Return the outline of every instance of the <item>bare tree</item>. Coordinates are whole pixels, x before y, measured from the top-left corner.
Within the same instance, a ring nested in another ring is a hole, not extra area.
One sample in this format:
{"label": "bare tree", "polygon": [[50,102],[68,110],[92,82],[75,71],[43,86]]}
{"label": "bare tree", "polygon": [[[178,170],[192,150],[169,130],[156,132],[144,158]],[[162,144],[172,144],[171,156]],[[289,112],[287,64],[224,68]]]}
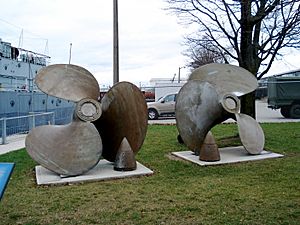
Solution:
{"label": "bare tree", "polygon": [[[281,54],[280,50],[287,47],[300,48],[300,7],[299,0],[166,0],[169,4],[168,9],[177,14],[184,22],[198,25],[198,32],[194,34],[192,38],[197,39],[201,42],[201,37],[204,35],[208,37],[211,43],[216,46],[229,56],[233,60],[237,61],[240,66],[248,70],[252,73],[259,79],[269,71],[275,58]],[[254,92],[243,97],[241,111],[255,117],[255,101]]]}
{"label": "bare tree", "polygon": [[186,37],[185,39],[185,43],[184,43],[188,48],[182,53],[190,59],[190,61],[188,62],[187,66],[191,68],[192,70],[197,68],[200,66],[211,63],[229,63],[227,59],[227,56],[216,46],[204,36],[201,40],[190,37]]}

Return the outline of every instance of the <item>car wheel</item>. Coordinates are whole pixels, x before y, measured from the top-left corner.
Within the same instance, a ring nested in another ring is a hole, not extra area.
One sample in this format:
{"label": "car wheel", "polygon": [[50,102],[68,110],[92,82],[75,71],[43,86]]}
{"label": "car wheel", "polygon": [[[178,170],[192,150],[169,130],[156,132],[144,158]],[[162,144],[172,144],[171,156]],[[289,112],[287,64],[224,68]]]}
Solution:
{"label": "car wheel", "polygon": [[154,109],[149,109],[148,112],[148,119],[153,120],[154,120],[158,118],[158,114],[156,110]]}
{"label": "car wheel", "polygon": [[284,106],[282,107],[281,107],[280,111],[283,117],[284,116],[286,118],[290,118],[290,107],[288,106]]}
{"label": "car wheel", "polygon": [[290,111],[290,117],[295,119],[299,119],[300,117],[300,104],[295,104],[291,106]]}

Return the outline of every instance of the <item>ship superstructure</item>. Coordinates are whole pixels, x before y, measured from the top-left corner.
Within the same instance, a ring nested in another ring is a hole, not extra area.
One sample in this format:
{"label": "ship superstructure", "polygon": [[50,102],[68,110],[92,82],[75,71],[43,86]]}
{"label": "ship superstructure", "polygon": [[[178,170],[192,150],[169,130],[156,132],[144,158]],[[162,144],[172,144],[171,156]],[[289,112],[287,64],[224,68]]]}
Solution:
{"label": "ship superstructure", "polygon": [[47,65],[47,61],[51,57],[37,53],[27,50],[20,48],[12,47],[10,43],[5,42],[0,39],[0,84],[1,91],[25,91],[29,92],[38,90],[33,81],[35,76],[39,70],[43,67]]}
{"label": "ship superstructure", "polygon": [[0,119],[27,115],[35,113],[53,112],[55,116],[55,124],[64,124],[71,121],[74,104],[68,101],[50,96],[43,93],[38,89],[34,82],[35,77],[39,70],[47,65],[51,57],[20,48],[13,47],[11,43],[5,42],[0,39]]}

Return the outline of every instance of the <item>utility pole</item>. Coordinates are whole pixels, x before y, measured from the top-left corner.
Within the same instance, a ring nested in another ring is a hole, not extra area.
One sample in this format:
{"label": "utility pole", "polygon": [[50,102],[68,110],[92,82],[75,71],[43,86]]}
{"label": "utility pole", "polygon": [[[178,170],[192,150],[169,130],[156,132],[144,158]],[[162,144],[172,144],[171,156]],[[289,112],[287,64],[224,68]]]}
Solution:
{"label": "utility pole", "polygon": [[113,84],[115,84],[119,82],[119,44],[118,25],[118,0],[113,0]]}

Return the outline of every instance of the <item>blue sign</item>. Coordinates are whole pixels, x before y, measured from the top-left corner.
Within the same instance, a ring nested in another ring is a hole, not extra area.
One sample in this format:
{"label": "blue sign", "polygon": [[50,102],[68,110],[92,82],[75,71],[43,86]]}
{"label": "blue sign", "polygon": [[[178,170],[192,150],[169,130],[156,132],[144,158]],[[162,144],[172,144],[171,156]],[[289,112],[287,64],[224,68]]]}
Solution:
{"label": "blue sign", "polygon": [[8,182],[14,168],[15,163],[0,163],[0,201],[3,195]]}

